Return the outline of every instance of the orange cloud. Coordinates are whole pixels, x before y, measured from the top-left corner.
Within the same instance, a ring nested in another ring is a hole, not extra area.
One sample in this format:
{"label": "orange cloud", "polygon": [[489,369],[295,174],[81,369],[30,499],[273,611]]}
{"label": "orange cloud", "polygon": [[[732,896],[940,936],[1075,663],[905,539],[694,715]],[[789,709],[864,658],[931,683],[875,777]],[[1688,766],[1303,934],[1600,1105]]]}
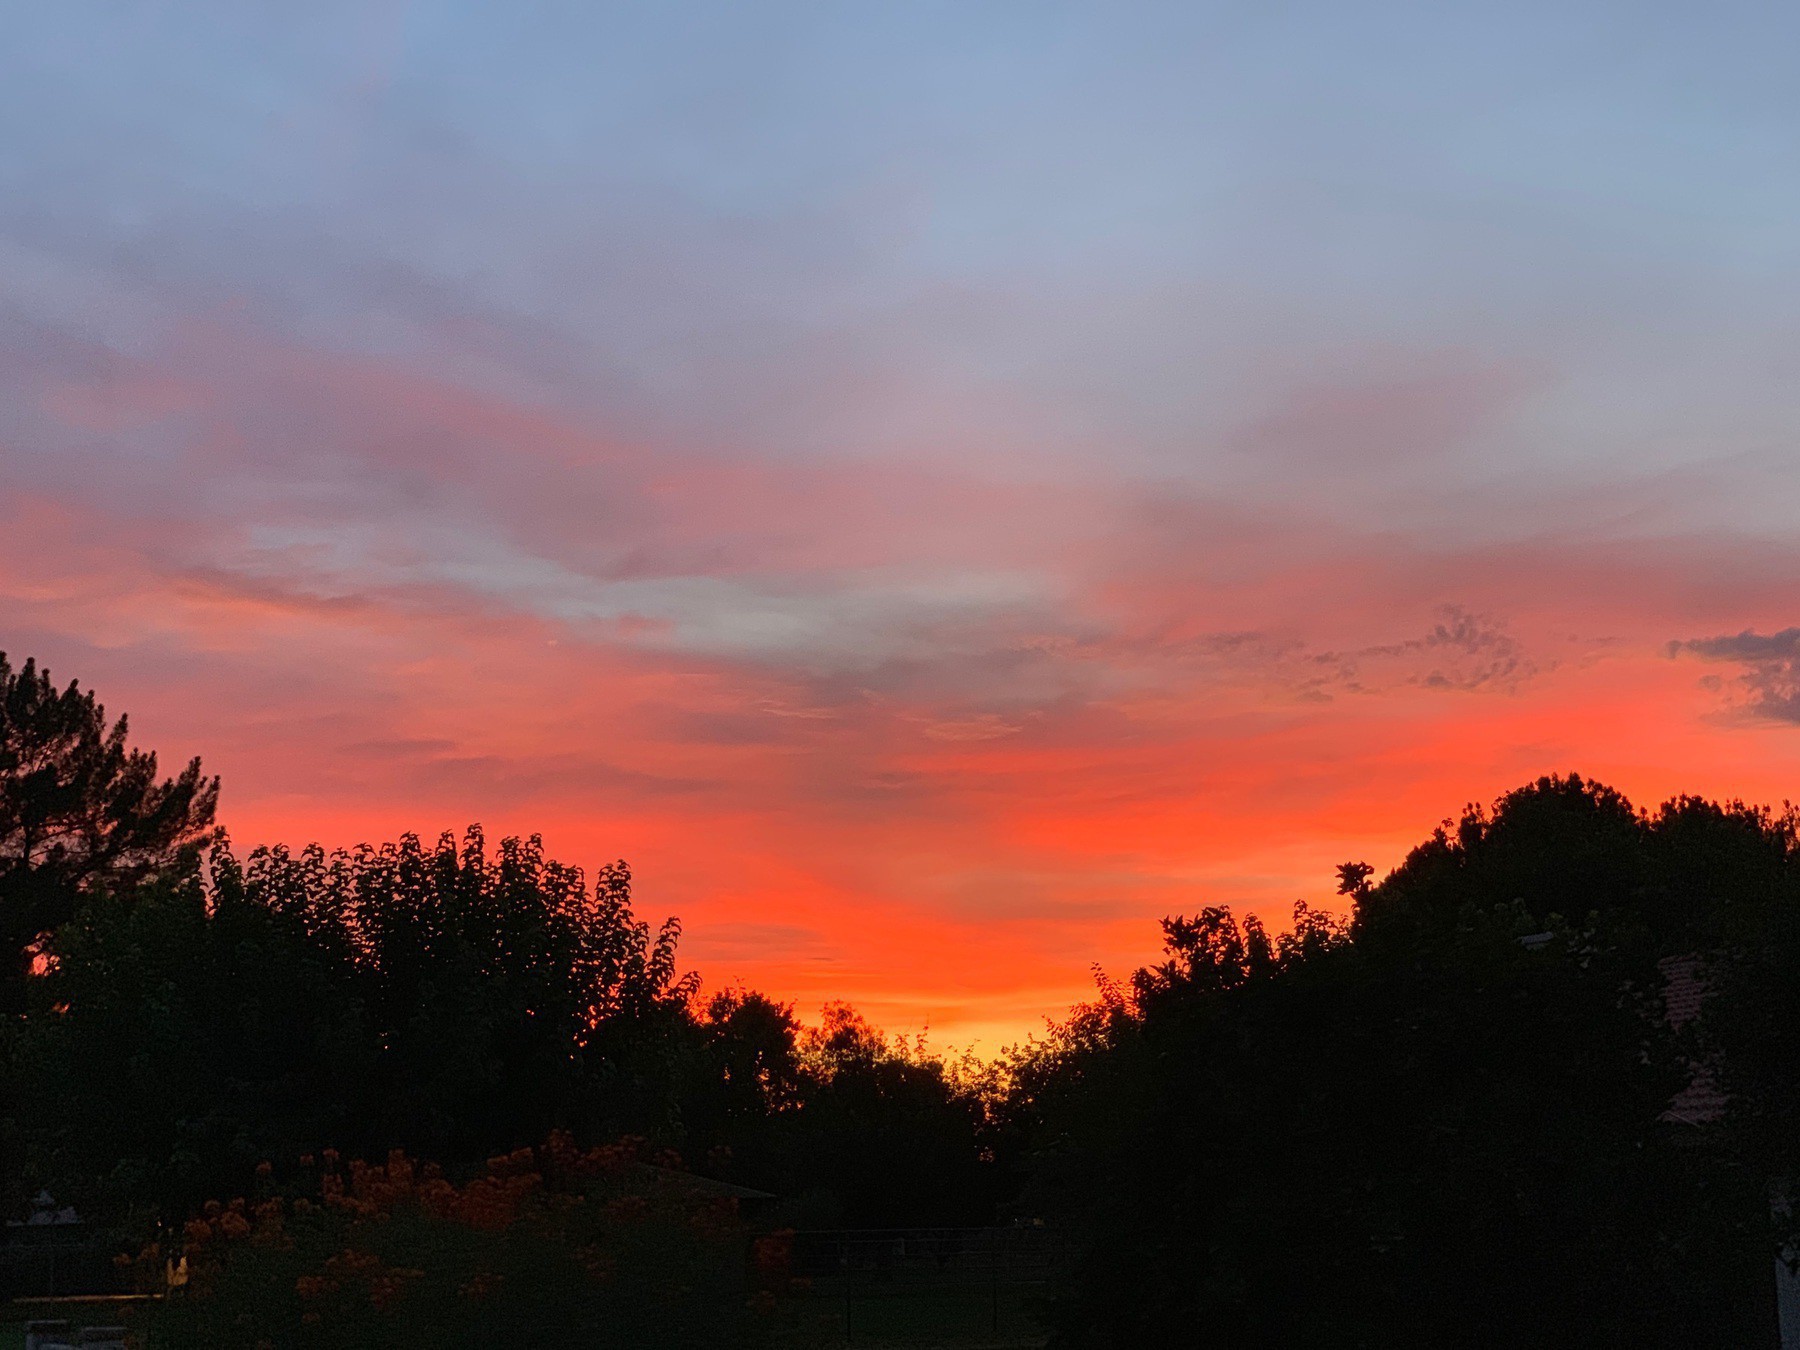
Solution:
{"label": "orange cloud", "polygon": [[[239,843],[354,840],[482,822],[492,834],[540,830],[556,854],[590,865],[627,855],[647,910],[685,918],[688,956],[711,982],[745,981],[808,1006],[846,997],[893,1026],[994,1045],[1084,995],[1092,961],[1120,969],[1150,956],[1162,914],[1227,902],[1280,918],[1295,898],[1325,899],[1333,865],[1353,856],[1387,867],[1444,815],[1542,772],[1579,768],[1648,801],[1679,790],[1779,798],[1800,761],[1792,730],[1723,720],[1700,661],[1669,659],[1669,641],[1785,625],[1793,558],[1778,546],[1720,536],[1458,538],[1336,520],[1303,503],[1259,503],[1092,472],[1037,478],[921,460],[823,461],[638,447],[568,417],[383,362],[309,350],[221,322],[186,325],[162,352],[39,403],[70,459],[39,462],[0,520],[0,612],[8,646],[98,688],[171,758],[200,752],[226,782],[224,817]],[[1399,415],[1375,399],[1376,433]]]}

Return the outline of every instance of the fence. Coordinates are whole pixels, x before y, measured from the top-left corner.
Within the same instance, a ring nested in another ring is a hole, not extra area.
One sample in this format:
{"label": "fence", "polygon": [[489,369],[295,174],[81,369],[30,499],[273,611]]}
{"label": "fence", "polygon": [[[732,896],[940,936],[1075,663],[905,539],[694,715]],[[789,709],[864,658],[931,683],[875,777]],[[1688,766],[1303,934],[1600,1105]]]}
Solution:
{"label": "fence", "polygon": [[1068,1267],[1068,1248],[1058,1233],[1041,1227],[968,1229],[818,1230],[795,1233],[792,1251],[792,1273],[812,1282],[814,1318],[836,1322],[846,1345],[874,1347],[915,1344],[1031,1346],[1042,1343],[1041,1306],[1053,1284]]}
{"label": "fence", "polygon": [[119,1274],[111,1259],[117,1248],[102,1235],[88,1233],[83,1226],[19,1225],[8,1225],[0,1242],[0,1301],[36,1296],[105,1295],[121,1292]]}

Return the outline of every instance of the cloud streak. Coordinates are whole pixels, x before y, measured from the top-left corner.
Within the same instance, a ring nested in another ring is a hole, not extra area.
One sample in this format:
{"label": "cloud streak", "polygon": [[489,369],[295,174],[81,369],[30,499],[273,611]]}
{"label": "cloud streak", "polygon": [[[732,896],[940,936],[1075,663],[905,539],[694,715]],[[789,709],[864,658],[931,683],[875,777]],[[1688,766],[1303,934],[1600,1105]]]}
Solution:
{"label": "cloud streak", "polygon": [[[1738,692],[1731,705],[1739,714],[1750,719],[1791,725],[1800,724],[1800,627],[1789,627],[1764,636],[1748,629],[1735,634],[1670,642],[1668,649],[1669,656],[1691,655],[1705,661],[1737,666],[1741,671],[1732,683]],[[1707,677],[1711,687],[1721,687],[1716,677]]]}
{"label": "cloud streak", "polygon": [[[1081,995],[1089,965],[1146,958],[1161,913],[1223,901],[1283,914],[1351,855],[1387,864],[1448,811],[1544,771],[1580,768],[1646,798],[1677,790],[1781,796],[1800,750],[1749,725],[1800,720],[1790,586],[1800,555],[1789,444],[1800,386],[1771,354],[1792,350],[1790,210],[1762,171],[1786,71],[1712,79],[1689,58],[1722,42],[1741,60],[1792,47],[1661,14],[1644,70],[1596,92],[1548,7],[1429,18],[1306,12],[1193,33],[1179,7],[1132,6],[1100,23],[1074,10],[873,11],[851,25],[776,3],[755,18],[703,5],[679,25],[653,7],[505,22],[421,4],[367,23],[332,7],[231,17],[127,6],[104,34],[45,8],[0,53],[0,115],[22,130],[0,159],[0,645],[99,688],[151,744],[224,773],[226,819],[240,842],[355,839],[483,821],[491,831],[536,830],[578,862],[630,856],[654,906],[682,912],[702,971],[808,1001],[849,996],[881,1020],[992,1040]],[[1718,111],[1703,149],[1651,66],[1675,58]],[[1205,81],[1181,55],[1202,39],[1217,56]]]}

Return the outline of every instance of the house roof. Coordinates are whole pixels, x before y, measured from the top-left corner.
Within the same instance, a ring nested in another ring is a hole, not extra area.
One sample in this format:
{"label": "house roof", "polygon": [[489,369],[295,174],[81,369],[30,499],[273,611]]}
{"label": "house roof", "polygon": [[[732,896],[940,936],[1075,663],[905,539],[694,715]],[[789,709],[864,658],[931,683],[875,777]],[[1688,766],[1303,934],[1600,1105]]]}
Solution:
{"label": "house roof", "polygon": [[641,1180],[654,1184],[680,1190],[691,1195],[722,1199],[729,1198],[744,1201],[764,1201],[777,1199],[775,1194],[695,1174],[640,1162],[631,1164],[630,1171]]}
{"label": "house roof", "polygon": [[[1699,1016],[1710,991],[1704,979],[1702,962],[1697,955],[1664,958],[1659,964],[1664,986],[1665,1019],[1673,1029],[1679,1030]],[[1711,1065],[1702,1062],[1692,1065],[1690,1081],[1672,1100],[1661,1119],[1675,1123],[1701,1125],[1717,1122],[1723,1117],[1728,1100]]]}

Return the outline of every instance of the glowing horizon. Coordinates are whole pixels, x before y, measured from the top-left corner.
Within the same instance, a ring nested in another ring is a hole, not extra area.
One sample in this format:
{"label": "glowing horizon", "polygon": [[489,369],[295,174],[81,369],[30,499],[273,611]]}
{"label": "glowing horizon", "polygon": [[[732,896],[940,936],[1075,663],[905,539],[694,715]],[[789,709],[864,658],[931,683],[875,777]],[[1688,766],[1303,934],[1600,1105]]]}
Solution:
{"label": "glowing horizon", "polygon": [[1161,916],[1223,902],[1279,920],[1351,857],[1388,869],[1443,817],[1548,772],[1581,771],[1651,806],[1676,791],[1780,803],[1800,766],[1800,623],[1792,176],[1778,173],[1797,96],[1766,24],[1725,11],[1317,6],[1260,17],[1189,6],[832,9],[632,6],[519,14],[403,3],[280,14],[129,7],[89,24],[64,7],[21,16],[0,96],[0,647],[92,688],[169,762],[203,756],[236,843],[344,844],[481,823],[491,835],[538,832],[568,862],[631,861],[645,915],[680,914],[684,957],[713,985],[743,981],[799,1006],[842,997],[891,1030],[992,1047],[1087,995],[1094,961],[1118,973],[1154,955]]}

